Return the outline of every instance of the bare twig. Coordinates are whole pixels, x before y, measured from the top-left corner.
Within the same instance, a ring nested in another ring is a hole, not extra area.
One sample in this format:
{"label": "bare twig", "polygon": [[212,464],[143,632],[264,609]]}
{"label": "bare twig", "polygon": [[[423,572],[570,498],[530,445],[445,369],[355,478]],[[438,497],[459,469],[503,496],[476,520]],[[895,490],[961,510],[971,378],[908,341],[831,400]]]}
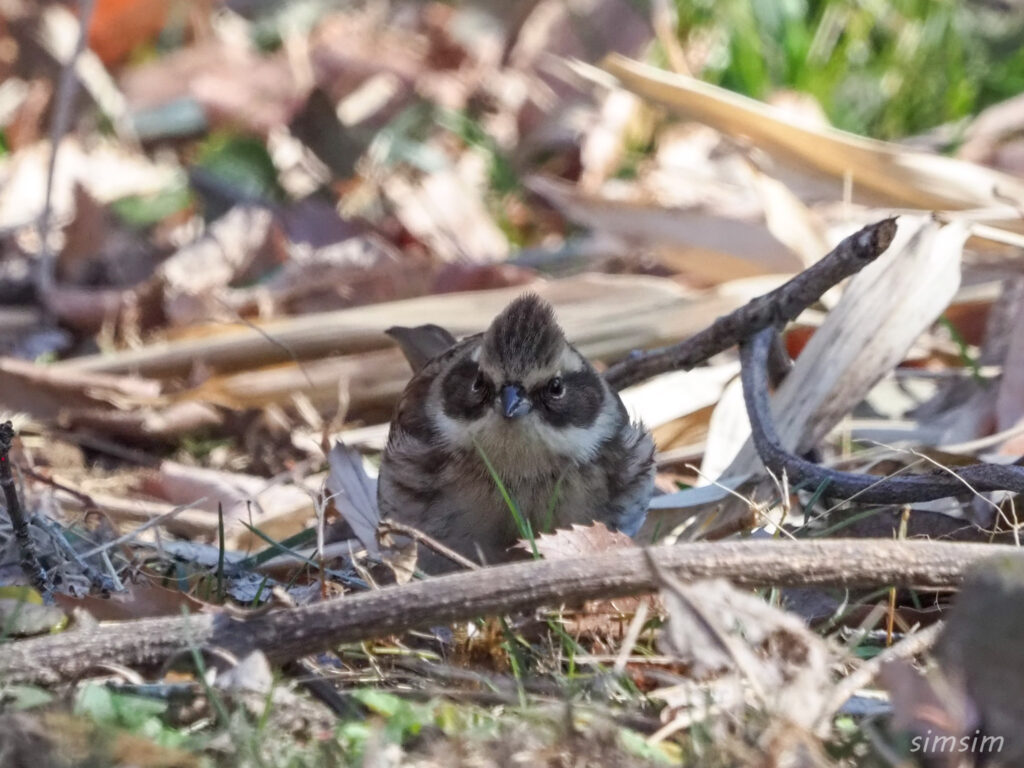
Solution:
{"label": "bare twig", "polygon": [[20,552],[20,566],[30,582],[46,600],[52,600],[52,586],[35,552],[30,536],[28,522],[18,497],[11,468],[9,455],[15,433],[11,421],[0,424],[0,487],[2,487],[8,514]]}
{"label": "bare twig", "polygon": [[736,344],[761,329],[776,326],[794,319],[832,287],[878,258],[890,245],[897,229],[895,217],[865,227],[845,239],[825,257],[778,288],[753,300],[731,313],[717,319],[711,326],[680,343],[667,347],[636,354],[610,367],[604,377],[617,391],[667,371],[689,369],[715,354]]}
{"label": "bare twig", "polygon": [[[103,660],[133,665],[153,666],[187,647],[219,647],[240,654],[260,648],[272,662],[284,662],[345,643],[481,616],[522,611],[598,598],[606,599],[653,591],[659,586],[643,551],[638,548],[585,557],[510,564],[420,581],[320,603],[242,618],[226,612],[109,623],[73,632],[7,644],[0,656],[0,682],[51,682],[72,679]],[[925,541],[835,540],[704,542],[652,548],[651,557],[682,580],[726,578],[742,586],[834,586],[905,585],[946,588],[958,585],[967,567],[994,555],[1021,556],[1018,549],[1001,545]]]}
{"label": "bare twig", "polygon": [[206,501],[206,497],[202,497],[187,504],[177,506],[170,510],[154,517],[130,531],[115,539],[96,546],[81,554],[81,556],[86,558],[109,551],[130,541],[146,530],[156,526],[162,525],[182,512],[196,507]]}
{"label": "bare twig", "polygon": [[944,470],[940,473],[887,477],[888,478],[828,469],[790,453],[783,448],[772,418],[769,403],[766,364],[777,331],[772,326],[759,331],[741,345],[741,376],[748,417],[752,427],[753,442],[766,468],[776,476],[787,475],[790,485],[802,484],[811,488],[826,486],[825,492],[831,497],[849,499],[855,497],[861,503],[892,504],[920,502],[975,492],[1003,490],[1017,493],[1024,492],[1024,467],[1013,465],[978,464]]}
{"label": "bare twig", "polygon": [[68,61],[64,62],[56,96],[50,132],[51,152],[47,172],[44,203],[38,222],[41,252],[37,287],[40,301],[46,306],[54,281],[55,258],[49,244],[49,229],[53,184],[59,145],[67,131],[71,113],[71,109],[78,86],[77,65],[79,58],[87,43],[88,33],[94,6],[94,0],[78,0],[79,37],[74,51]]}
{"label": "bare twig", "polygon": [[396,533],[407,536],[424,545],[463,568],[470,570],[478,570],[481,566],[426,534],[413,527],[394,520],[384,519],[378,525],[378,531]]}

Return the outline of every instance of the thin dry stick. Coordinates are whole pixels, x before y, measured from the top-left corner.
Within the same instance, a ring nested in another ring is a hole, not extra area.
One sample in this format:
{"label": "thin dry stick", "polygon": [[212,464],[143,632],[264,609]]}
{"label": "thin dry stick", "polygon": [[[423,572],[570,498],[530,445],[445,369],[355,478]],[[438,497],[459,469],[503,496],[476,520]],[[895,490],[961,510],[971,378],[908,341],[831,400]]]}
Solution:
{"label": "thin dry stick", "polygon": [[979,491],[1005,490],[1017,493],[1024,492],[1024,467],[1013,465],[978,464],[946,470],[940,473],[881,478],[875,476],[828,469],[790,453],[783,448],[771,415],[765,366],[777,332],[772,326],[759,331],[741,345],[741,377],[744,396],[754,444],[765,467],[778,477],[786,473],[791,485],[802,484],[811,488],[824,487],[829,497],[847,498],[855,496],[860,503],[895,504],[927,501]]}
{"label": "thin dry stick", "polygon": [[[274,662],[284,662],[343,644],[488,615],[525,611],[594,599],[608,599],[653,591],[659,586],[643,550],[636,548],[577,558],[509,564],[392,587],[325,602],[243,618],[228,612],[109,623],[62,634],[8,644],[0,656],[0,681],[48,683],[77,678],[102,661],[153,667],[186,647],[223,648],[240,655],[259,648]],[[684,581],[721,577],[747,587],[827,585],[849,587],[888,585],[947,588],[958,585],[965,570],[981,560],[997,555],[1020,556],[1019,549],[1003,545],[927,541],[837,540],[706,542],[652,548],[650,557]]]}
{"label": "thin dry stick", "polygon": [[719,318],[708,328],[680,343],[667,347],[636,354],[610,367],[604,377],[617,391],[668,371],[687,370],[764,328],[775,327],[792,320],[834,286],[876,259],[888,248],[897,230],[895,217],[865,227],[845,239],[825,257],[778,288],[753,300],[731,313]]}
{"label": "thin dry stick", "polygon": [[378,532],[390,532],[408,536],[458,565],[469,570],[479,570],[481,566],[426,534],[413,527],[394,520],[384,519],[378,524]]}
{"label": "thin dry stick", "polygon": [[148,520],[132,530],[115,539],[96,546],[83,553],[81,557],[87,558],[98,554],[107,552],[112,549],[120,546],[135,538],[143,532],[153,527],[164,524],[171,519],[184,511],[195,508],[206,501],[206,497],[202,497],[190,503],[178,506]]}
{"label": "thin dry stick", "polygon": [[30,536],[28,521],[22,508],[15,486],[9,455],[15,433],[12,422],[8,421],[0,424],[0,486],[3,490],[7,511],[20,552],[20,565],[28,580],[47,601],[52,600],[53,587],[36,555]]}
{"label": "thin dry stick", "polygon": [[38,220],[38,228],[41,246],[41,257],[37,281],[39,297],[44,303],[53,286],[55,256],[49,245],[49,229],[53,183],[59,146],[68,128],[72,106],[78,86],[77,67],[78,61],[88,42],[88,31],[93,14],[94,0],[80,0],[78,4],[79,18],[79,37],[70,59],[64,62],[57,91],[50,132],[51,150],[47,171],[44,204]]}

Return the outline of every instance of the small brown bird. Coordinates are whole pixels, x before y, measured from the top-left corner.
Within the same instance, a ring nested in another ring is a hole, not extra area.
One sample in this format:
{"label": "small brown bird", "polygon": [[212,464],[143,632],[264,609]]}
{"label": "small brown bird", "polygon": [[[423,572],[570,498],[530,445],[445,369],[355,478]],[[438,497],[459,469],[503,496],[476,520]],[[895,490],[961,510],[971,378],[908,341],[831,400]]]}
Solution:
{"label": "small brown bird", "polygon": [[[653,439],[641,425],[631,423],[622,401],[582,355],[567,341],[548,303],[529,293],[515,300],[493,320],[486,332],[458,341],[438,325],[390,329],[415,371],[398,404],[379,473],[378,498],[381,515],[412,526],[473,560],[489,564],[510,559],[509,547],[521,538],[521,530],[503,490],[535,533],[579,523],[601,522],[633,536],[643,523],[654,485]],[[421,548],[419,566],[430,574],[454,569],[451,561]]]}

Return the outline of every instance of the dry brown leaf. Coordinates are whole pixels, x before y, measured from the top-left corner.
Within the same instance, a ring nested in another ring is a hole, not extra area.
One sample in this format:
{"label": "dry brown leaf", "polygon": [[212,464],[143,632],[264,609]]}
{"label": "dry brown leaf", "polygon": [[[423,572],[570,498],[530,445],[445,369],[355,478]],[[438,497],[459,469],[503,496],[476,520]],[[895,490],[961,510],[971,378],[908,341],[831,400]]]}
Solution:
{"label": "dry brown leaf", "polygon": [[232,667],[217,674],[213,684],[218,689],[236,694],[249,692],[267,695],[271,692],[274,684],[274,675],[268,660],[262,651],[254,650],[243,657]]}
{"label": "dry brown leaf", "polygon": [[[345,97],[355,96],[365,87],[373,88],[372,79],[378,78],[377,83],[390,83],[373,102],[372,113],[362,108],[353,118],[353,122],[362,122],[374,116],[382,117],[391,114],[411,96],[415,80],[424,70],[423,60],[427,53],[427,40],[408,29],[387,24],[381,16],[379,8],[369,7],[364,11],[333,14],[322,20],[310,38],[310,61],[316,83],[328,93],[334,102],[340,102],[341,111],[346,114]],[[356,112],[350,105],[347,112]]]}
{"label": "dry brown leaf", "polygon": [[293,243],[289,244],[290,258],[279,268],[255,285],[219,291],[221,304],[242,316],[267,318],[290,314],[304,314],[396,300],[429,293],[436,267],[428,260],[404,255],[384,239],[372,234],[344,239],[324,246],[309,248]]}
{"label": "dry brown leaf", "polygon": [[[580,557],[597,554],[624,547],[636,547],[635,542],[626,534],[616,531],[611,531],[604,523],[596,523],[589,525],[573,524],[570,529],[561,529],[551,533],[542,534],[536,538],[536,546],[539,553],[546,559],[555,559]],[[530,544],[520,541],[516,546],[530,550]]]}
{"label": "dry brown leaf", "polygon": [[[645,595],[607,600],[589,600],[579,607],[570,607],[562,611],[560,617],[567,631],[575,637],[585,636],[601,641],[607,638],[621,638],[642,604],[654,615],[660,612],[660,603],[654,596]],[[570,529],[561,529],[537,536],[535,542],[538,553],[546,559],[556,559],[584,557],[622,548],[632,548],[638,546],[627,534],[611,530],[604,524],[599,522],[586,526],[574,523]],[[515,547],[526,552],[532,552],[532,546],[527,542],[519,541]]]}
{"label": "dry brown leaf", "polygon": [[239,206],[218,219],[201,238],[167,259],[156,272],[163,289],[164,310],[170,323],[184,326],[228,315],[229,320],[233,313],[224,307],[222,289],[247,277],[259,276],[286,259],[278,243],[272,236],[274,215],[268,208]]}

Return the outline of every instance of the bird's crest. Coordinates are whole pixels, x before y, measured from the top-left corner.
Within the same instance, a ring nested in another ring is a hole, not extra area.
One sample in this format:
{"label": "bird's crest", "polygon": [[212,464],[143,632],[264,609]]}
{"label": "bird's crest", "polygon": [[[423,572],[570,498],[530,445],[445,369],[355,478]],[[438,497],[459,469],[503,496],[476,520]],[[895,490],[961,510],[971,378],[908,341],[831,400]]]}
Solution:
{"label": "bird's crest", "polygon": [[483,342],[483,354],[488,361],[500,367],[511,380],[521,379],[528,371],[546,368],[555,364],[564,348],[565,337],[555,318],[554,311],[550,304],[535,294],[529,292],[510,303],[493,321],[485,334]]}

